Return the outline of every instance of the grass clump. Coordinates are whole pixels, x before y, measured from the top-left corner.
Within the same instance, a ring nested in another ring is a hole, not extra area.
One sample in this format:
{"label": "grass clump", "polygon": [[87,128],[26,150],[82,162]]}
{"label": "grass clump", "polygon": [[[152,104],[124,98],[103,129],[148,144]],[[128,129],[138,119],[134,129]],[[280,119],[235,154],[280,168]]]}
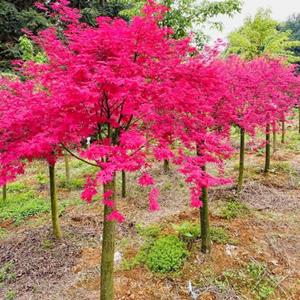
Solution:
{"label": "grass clump", "polygon": [[10,262],[3,263],[5,264],[0,267],[0,284],[4,283],[5,282],[12,282],[16,279],[16,275],[14,271],[14,266],[13,262],[9,261]]}
{"label": "grass clump", "polygon": [[232,241],[226,229],[222,227],[211,226],[210,229],[210,235],[211,241],[212,241],[218,244],[225,244],[232,243]]}
{"label": "grass clump", "polygon": [[267,268],[265,264],[258,262],[254,261],[249,263],[245,268],[237,270],[230,270],[223,273],[224,278],[223,278],[222,282],[226,282],[226,284],[239,291],[248,291],[251,295],[251,299],[256,299],[261,300],[266,299],[270,299],[270,297],[274,296],[275,290],[276,284],[277,286],[276,279],[271,275],[269,275]]}
{"label": "grass clump", "polygon": [[161,226],[157,225],[143,226],[139,224],[137,224],[136,227],[137,233],[141,236],[146,239],[156,238],[160,235],[161,231]]}
{"label": "grass clump", "polygon": [[146,255],[145,259],[145,263],[150,270],[157,273],[167,273],[177,271],[179,270],[188,254],[185,243],[181,241],[178,237],[174,236],[163,236],[165,237],[158,238],[149,248]]}
{"label": "grass clump", "polygon": [[228,202],[219,210],[218,216],[225,219],[230,220],[238,217],[247,215],[249,212],[249,208],[244,204],[240,202],[235,200],[232,200]]}
{"label": "grass clump", "polygon": [[199,224],[195,223],[188,222],[184,222],[178,225],[174,224],[172,226],[179,238],[187,242],[193,241],[200,237],[200,228]]}
{"label": "grass clump", "polygon": [[50,209],[50,202],[46,201],[42,198],[38,197],[34,191],[25,191],[27,192],[20,193],[8,194],[8,199],[5,203],[1,205],[0,216],[0,220],[11,220],[15,223],[18,224],[25,219],[30,216],[36,215],[36,214],[48,212]]}

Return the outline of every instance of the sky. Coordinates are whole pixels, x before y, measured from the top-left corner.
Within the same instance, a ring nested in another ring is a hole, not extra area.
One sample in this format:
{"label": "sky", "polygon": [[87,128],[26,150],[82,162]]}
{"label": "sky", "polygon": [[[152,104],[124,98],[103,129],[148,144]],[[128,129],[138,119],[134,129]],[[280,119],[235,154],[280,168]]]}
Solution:
{"label": "sky", "polygon": [[241,13],[236,15],[232,18],[227,17],[223,17],[217,18],[218,21],[222,21],[224,26],[223,32],[211,31],[207,32],[211,36],[211,40],[215,40],[219,38],[225,39],[228,34],[242,25],[245,18],[249,16],[253,16],[259,8],[267,8],[271,9],[273,18],[279,21],[283,21],[287,19],[291,15],[295,13],[300,13],[300,0],[243,0],[244,4]]}

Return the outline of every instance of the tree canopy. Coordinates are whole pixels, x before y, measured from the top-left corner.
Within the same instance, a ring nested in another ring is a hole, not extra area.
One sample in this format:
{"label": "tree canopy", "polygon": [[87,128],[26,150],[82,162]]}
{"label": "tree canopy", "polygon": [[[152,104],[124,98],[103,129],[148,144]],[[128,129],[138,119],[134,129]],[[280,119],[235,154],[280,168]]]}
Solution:
{"label": "tree canopy", "polygon": [[271,18],[271,11],[260,9],[253,18],[249,17],[245,19],[244,25],[236,31],[232,32],[229,36],[229,46],[227,50],[227,54],[238,54],[243,58],[249,60],[264,55],[271,57],[277,57],[279,56],[287,58],[289,62],[294,62],[299,59],[292,50],[292,48],[299,45],[300,43],[296,41],[292,41],[290,38],[291,34],[289,31],[280,31],[278,27],[279,23]]}

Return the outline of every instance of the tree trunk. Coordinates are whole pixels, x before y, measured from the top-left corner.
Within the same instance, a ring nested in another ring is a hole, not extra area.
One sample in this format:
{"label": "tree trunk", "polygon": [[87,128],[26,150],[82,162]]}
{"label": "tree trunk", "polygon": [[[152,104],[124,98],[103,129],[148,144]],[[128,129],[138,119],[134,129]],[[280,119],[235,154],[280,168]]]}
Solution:
{"label": "tree trunk", "polygon": [[275,128],[273,128],[273,155],[277,150],[277,137]]}
{"label": "tree trunk", "polygon": [[[208,190],[205,186],[202,189],[202,194],[201,198],[202,202],[202,206],[200,209],[200,213],[201,233],[201,252],[204,253],[209,253],[211,250],[211,243],[209,229],[209,223],[208,202]],[[206,170],[205,165],[202,169],[203,169],[204,172]]]}
{"label": "tree trunk", "polygon": [[106,0],[99,0],[100,7],[102,7],[103,8],[106,4]]}
{"label": "tree trunk", "polygon": [[70,170],[69,161],[69,157],[68,153],[65,152],[64,154],[65,170],[65,177],[66,187],[69,188],[70,188]]}
{"label": "tree trunk", "polygon": [[270,124],[267,124],[266,129],[266,139],[265,156],[265,165],[264,172],[267,173],[269,172],[270,166],[271,151],[270,138]]}
{"label": "tree trunk", "polygon": [[60,228],[58,212],[58,206],[56,190],[55,173],[55,165],[50,165],[49,163],[49,175],[50,191],[51,207],[52,221],[53,231],[55,238],[60,239],[62,238],[61,228]]}
{"label": "tree trunk", "polygon": [[164,162],[163,166],[164,172],[164,173],[168,173],[170,171],[169,160],[165,159]]}
{"label": "tree trunk", "polygon": [[240,191],[242,190],[243,180],[244,168],[245,150],[245,132],[243,128],[240,128],[240,149],[239,166],[239,170],[238,185],[237,190]]}
{"label": "tree trunk", "polygon": [[[114,280],[113,276],[114,268],[114,259],[115,245],[116,225],[116,221],[109,221],[105,218],[112,212],[112,208],[106,205],[104,207],[103,234],[102,245],[101,271],[100,300],[113,300],[114,296]],[[104,185],[104,192],[108,191],[108,190],[112,191],[111,200],[115,201],[115,195],[116,191],[115,184],[115,176],[113,181],[109,183]]]}
{"label": "tree trunk", "polygon": [[2,189],[3,197],[3,202],[5,202],[7,198],[7,186],[8,185],[4,184]]}
{"label": "tree trunk", "polygon": [[285,121],[282,121],[282,128],[281,143],[285,144],[283,143],[285,143]]}
{"label": "tree trunk", "polygon": [[122,188],[121,195],[122,193],[122,198],[125,198],[126,196],[126,174],[124,170],[123,169],[121,173],[122,175]]}

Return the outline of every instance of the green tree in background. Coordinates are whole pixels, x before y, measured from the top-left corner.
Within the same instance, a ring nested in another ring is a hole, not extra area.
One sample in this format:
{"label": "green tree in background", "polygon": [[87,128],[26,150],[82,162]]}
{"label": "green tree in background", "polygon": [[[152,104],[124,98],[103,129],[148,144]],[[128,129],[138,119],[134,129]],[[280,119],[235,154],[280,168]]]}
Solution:
{"label": "green tree in background", "polygon": [[[235,0],[211,1],[205,0],[201,1],[193,0],[159,0],[157,2],[166,6],[170,9],[166,15],[162,25],[174,28],[173,29],[175,38],[181,38],[187,36],[192,31],[194,34],[197,45],[201,47],[208,40],[208,36],[204,32],[207,27],[222,30],[222,23],[214,20],[216,17],[222,15],[232,16],[241,10],[241,0]],[[131,0],[125,0],[130,7],[130,8],[121,12],[121,15],[131,18],[133,16],[138,14],[146,1],[142,0],[133,1]]]}
{"label": "green tree in background", "polygon": [[[300,14],[290,16],[287,21],[280,25],[279,28],[282,31],[289,31],[290,33],[290,40],[292,41],[296,41],[300,42]],[[290,48],[293,51],[294,55],[298,57],[299,59],[298,63],[297,61],[298,67],[298,73],[300,73],[300,45],[296,45]]]}
{"label": "green tree in background", "polygon": [[287,58],[289,62],[294,62],[300,59],[295,54],[292,49],[300,44],[298,42],[290,39],[291,33],[287,31],[279,31],[279,23],[271,18],[271,11],[260,9],[253,18],[250,17],[246,19],[243,26],[229,35],[229,46],[227,50],[227,54],[237,54],[243,58],[249,60],[261,56],[277,57],[279,56]]}

